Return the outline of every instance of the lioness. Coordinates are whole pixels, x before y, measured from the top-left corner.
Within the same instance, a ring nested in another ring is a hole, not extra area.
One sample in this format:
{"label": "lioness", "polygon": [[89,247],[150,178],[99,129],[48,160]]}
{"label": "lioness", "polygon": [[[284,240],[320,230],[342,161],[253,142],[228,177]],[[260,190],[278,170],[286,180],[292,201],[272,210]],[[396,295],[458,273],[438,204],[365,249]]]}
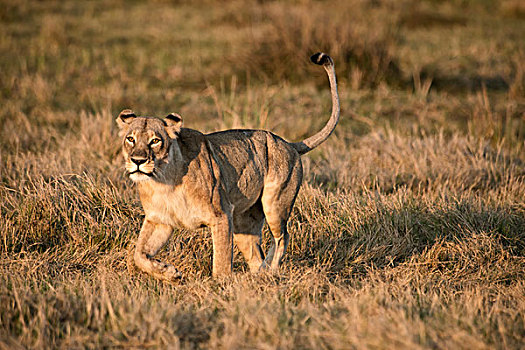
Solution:
{"label": "lioness", "polygon": [[[327,139],[333,131],[339,119],[339,101],[333,60],[325,53],[317,53],[311,57],[312,62],[324,66],[330,82],[332,101],[332,112],[329,120],[320,132],[300,142],[290,143],[269,131],[259,130],[230,130],[206,134],[182,126],[182,118],[173,112],[164,119],[153,117],[138,117],[129,109],[123,110],[116,119],[122,138],[122,151],[125,158],[125,167],[131,179],[137,184],[141,201],[145,212],[145,218],[136,246],[134,261],[140,269],[161,279],[172,280],[182,277],[179,271],[172,265],[164,263],[153,258],[168,240],[176,226],[191,229],[207,226],[211,229],[213,245],[213,277],[232,273],[233,247],[234,240],[246,259],[251,271],[267,268],[277,271],[289,241],[287,222],[301,184],[303,173],[300,155],[307,153]],[[265,259],[261,247],[261,235],[265,218],[274,239]]]}

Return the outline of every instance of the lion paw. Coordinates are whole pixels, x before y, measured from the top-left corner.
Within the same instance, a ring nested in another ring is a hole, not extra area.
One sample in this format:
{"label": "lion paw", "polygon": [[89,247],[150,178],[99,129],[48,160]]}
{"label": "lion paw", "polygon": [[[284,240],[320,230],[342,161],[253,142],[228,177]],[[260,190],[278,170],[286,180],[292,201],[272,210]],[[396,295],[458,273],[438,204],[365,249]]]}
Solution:
{"label": "lion paw", "polygon": [[174,266],[170,264],[165,263],[157,259],[156,259],[152,261],[152,262],[154,269],[154,274],[163,279],[169,281],[174,281],[179,280],[182,276],[178,269]]}
{"label": "lion paw", "polygon": [[163,276],[166,280],[171,281],[181,280],[182,275],[177,268],[172,265],[166,265],[165,271],[163,272]]}

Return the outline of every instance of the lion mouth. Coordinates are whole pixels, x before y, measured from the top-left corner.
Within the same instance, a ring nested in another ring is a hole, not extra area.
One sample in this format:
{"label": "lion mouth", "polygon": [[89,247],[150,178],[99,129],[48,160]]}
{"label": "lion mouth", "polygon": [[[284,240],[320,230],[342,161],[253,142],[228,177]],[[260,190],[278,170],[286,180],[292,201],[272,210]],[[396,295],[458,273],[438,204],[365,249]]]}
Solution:
{"label": "lion mouth", "polygon": [[129,171],[129,175],[138,174],[136,173],[141,174],[151,177],[153,176],[153,173],[149,173],[141,171],[142,170],[137,169],[137,170],[130,172]]}

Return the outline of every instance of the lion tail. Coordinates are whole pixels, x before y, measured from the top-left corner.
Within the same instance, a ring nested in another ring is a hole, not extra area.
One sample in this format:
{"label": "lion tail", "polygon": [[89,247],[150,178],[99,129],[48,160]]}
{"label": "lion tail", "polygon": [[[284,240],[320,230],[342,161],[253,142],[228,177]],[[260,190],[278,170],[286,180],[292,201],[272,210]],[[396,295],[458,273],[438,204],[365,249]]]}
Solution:
{"label": "lion tail", "polygon": [[297,151],[301,155],[306,153],[315,148],[327,139],[333,132],[339,120],[340,113],[340,109],[336,78],[334,63],[331,57],[324,53],[316,53],[310,57],[310,60],[317,65],[322,65],[327,73],[329,79],[331,92],[332,104],[332,112],[330,118],[327,123],[319,132],[308,138],[302,141],[291,144]]}

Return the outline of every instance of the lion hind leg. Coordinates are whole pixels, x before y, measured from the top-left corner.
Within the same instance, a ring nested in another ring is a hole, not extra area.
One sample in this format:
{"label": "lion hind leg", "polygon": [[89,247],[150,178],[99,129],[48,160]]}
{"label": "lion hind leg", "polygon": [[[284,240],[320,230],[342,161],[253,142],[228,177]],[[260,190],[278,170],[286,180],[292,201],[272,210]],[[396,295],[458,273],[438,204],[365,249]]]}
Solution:
{"label": "lion hind leg", "polygon": [[248,265],[251,272],[255,272],[259,271],[263,263],[264,259],[264,254],[261,247],[261,236],[256,234],[248,233],[234,233],[234,239],[237,246],[242,253]]}
{"label": "lion hind leg", "polygon": [[157,224],[146,219],[142,227],[136,246],[134,257],[135,263],[139,269],[158,278],[165,280],[172,281],[180,278],[181,276],[180,272],[172,265],[163,262],[153,257],[158,253],[158,251],[168,242],[173,230],[169,225]]}
{"label": "lion hind leg", "polygon": [[268,267],[272,270],[277,271],[283,258],[289,243],[289,234],[286,227],[287,223],[287,220],[281,220],[281,223],[277,224],[278,223],[271,224],[269,223],[270,230],[272,231],[273,237],[273,241],[269,249],[268,254],[265,260],[264,265]]}
{"label": "lion hind leg", "polygon": [[248,265],[251,272],[255,272],[259,271],[264,261],[264,254],[261,247],[261,242],[262,230],[265,220],[261,202],[259,201],[245,212],[234,216],[234,242],[242,253]]}
{"label": "lion hind leg", "polygon": [[267,223],[274,238],[267,255],[264,264],[269,267],[274,271],[278,270],[289,243],[289,234],[287,230],[287,222],[300,187],[302,180],[302,166],[299,158],[289,171],[288,176],[282,181],[271,180],[264,186],[262,197],[262,204]]}

